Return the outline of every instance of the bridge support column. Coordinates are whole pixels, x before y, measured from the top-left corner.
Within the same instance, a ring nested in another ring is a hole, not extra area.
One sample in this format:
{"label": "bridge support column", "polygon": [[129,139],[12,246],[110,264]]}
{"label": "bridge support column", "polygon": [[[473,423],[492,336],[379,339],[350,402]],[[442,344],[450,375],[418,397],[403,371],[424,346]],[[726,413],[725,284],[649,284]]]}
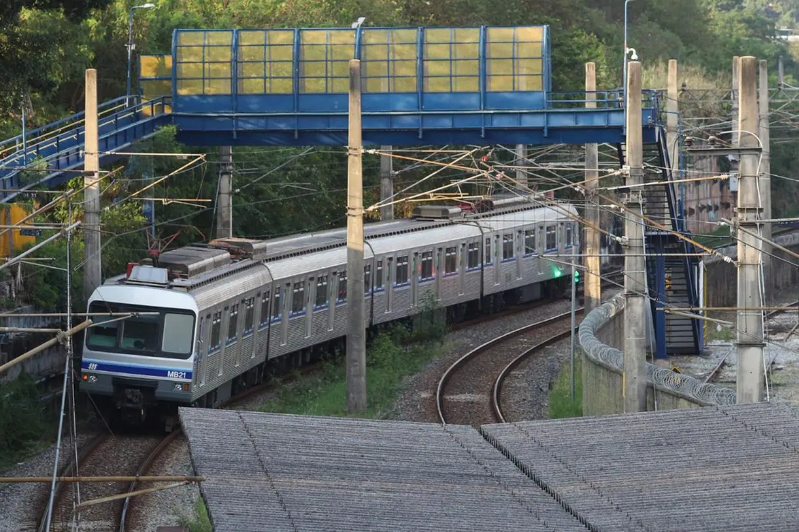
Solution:
{"label": "bridge support column", "polygon": [[84,221],[83,225],[85,258],[84,271],[84,294],[87,301],[93,291],[102,283],[101,260],[100,207],[99,174],[99,146],[98,123],[97,84],[97,73],[95,69],[87,69],[85,73],[85,136],[84,183],[85,189],[84,194]]}
{"label": "bridge support column", "polygon": [[[380,159],[381,197],[381,201],[386,201],[394,194],[393,185],[393,157],[386,155],[382,155]],[[394,205],[385,205],[380,208],[381,221],[394,220]],[[381,151],[388,152],[392,151],[392,146],[381,146]]]}
{"label": "bridge support column", "polygon": [[737,255],[739,263],[738,271],[737,314],[737,336],[736,345],[738,362],[737,371],[737,400],[739,404],[759,402],[763,399],[764,373],[763,313],[762,309],[760,267],[762,242],[754,235],[758,234],[758,218],[761,212],[757,188],[758,170],[758,115],[756,58],[749,56],[741,58],[739,68],[739,90],[740,100],[738,122],[738,147],[743,150],[740,155],[740,174],[737,207]]}
{"label": "bridge support column", "polygon": [[[672,176],[676,177],[680,169],[679,164],[679,146],[678,131],[679,127],[678,82],[678,61],[669,59],[668,70],[667,105],[666,104],[667,114],[666,121],[667,147],[670,163],[670,167]],[[679,214],[682,215],[684,211],[684,184],[680,183],[680,195]]]}
{"label": "bridge support column", "polygon": [[218,196],[216,228],[216,238],[225,238],[232,237],[232,146],[220,146],[220,168],[219,173]]}
{"label": "bridge support column", "polygon": [[347,233],[347,320],[346,357],[347,407],[348,412],[363,412],[366,408],[365,308],[363,213],[362,164],[361,82],[360,60],[354,59],[349,62],[350,81],[349,90],[348,174]]}
{"label": "bridge support column", "polygon": [[624,332],[625,336],[623,365],[624,409],[625,413],[646,411],[646,312],[649,311],[646,298],[644,243],[643,204],[642,188],[638,185],[643,184],[643,164],[642,89],[641,62],[628,62],[627,95],[626,145],[628,166],[627,184],[635,187],[629,189],[626,203],[628,208],[639,215],[627,212],[625,216],[625,289],[626,305],[624,323]]}
{"label": "bridge support column", "polygon": [[[600,222],[600,215],[597,192],[599,175],[598,168],[598,144],[585,144],[585,197],[586,201],[585,212],[585,220],[590,223],[584,226],[584,241],[586,273],[584,288],[585,309],[584,316],[601,304],[601,280],[600,235],[598,229]],[[585,74],[586,108],[596,108],[596,72],[595,63],[590,62],[585,64]]]}
{"label": "bridge support column", "polygon": [[[759,191],[762,210],[762,218],[768,220],[772,219],[770,165],[770,136],[769,113],[768,73],[766,60],[760,60],[759,65],[759,135],[762,146],[762,153],[760,161]],[[762,242],[762,259],[766,293],[766,301],[770,303],[774,294],[774,280],[770,272],[772,247],[766,242]],[[761,226],[762,235],[765,240],[772,240],[772,226],[770,222]]]}

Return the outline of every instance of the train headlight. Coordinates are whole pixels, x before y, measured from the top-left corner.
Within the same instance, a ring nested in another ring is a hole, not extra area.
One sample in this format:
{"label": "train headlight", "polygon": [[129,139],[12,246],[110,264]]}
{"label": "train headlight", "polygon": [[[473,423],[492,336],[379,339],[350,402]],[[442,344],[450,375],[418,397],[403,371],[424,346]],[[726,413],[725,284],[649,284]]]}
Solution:
{"label": "train headlight", "polygon": [[83,381],[88,383],[93,384],[97,382],[97,378],[95,375],[87,374],[83,374],[82,377]]}
{"label": "train headlight", "polygon": [[190,389],[190,384],[188,383],[174,383],[174,390],[180,392],[180,391],[184,392],[188,392]]}

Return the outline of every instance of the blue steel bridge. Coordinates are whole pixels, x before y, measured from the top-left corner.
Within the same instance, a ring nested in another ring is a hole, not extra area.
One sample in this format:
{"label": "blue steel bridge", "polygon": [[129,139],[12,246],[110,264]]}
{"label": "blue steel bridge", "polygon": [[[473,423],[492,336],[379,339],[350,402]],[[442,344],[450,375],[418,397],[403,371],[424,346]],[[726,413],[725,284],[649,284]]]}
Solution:
{"label": "blue steel bridge", "polygon": [[[132,99],[117,97],[99,105],[101,165],[110,163],[131,145],[155,134],[161,126],[175,126],[178,141],[193,146],[343,146],[347,143],[349,59],[361,59],[363,140],[365,145],[416,146],[420,145],[561,144],[607,143],[618,147],[620,164],[625,165],[625,118],[621,91],[598,91],[594,108],[587,108],[585,93],[553,93],[549,26],[444,28],[312,28],[292,29],[174,30],[170,54],[141,56],[138,61],[138,92]],[[0,179],[5,190],[37,185],[58,187],[83,167],[84,116],[82,112],[0,142]],[[697,321],[654,310],[663,304],[698,305],[696,258],[657,257],[646,260],[658,357],[669,353],[700,352],[702,330]],[[645,155],[657,171],[645,173],[647,181],[670,181],[671,175],[657,93],[645,92],[642,120]],[[685,232],[684,213],[672,184],[646,188],[645,215],[675,231]],[[647,226],[647,251],[693,253],[693,247],[669,233]],[[27,165],[47,168],[37,183],[21,183],[20,178]],[[4,201],[12,200],[16,192],[3,192]]]}

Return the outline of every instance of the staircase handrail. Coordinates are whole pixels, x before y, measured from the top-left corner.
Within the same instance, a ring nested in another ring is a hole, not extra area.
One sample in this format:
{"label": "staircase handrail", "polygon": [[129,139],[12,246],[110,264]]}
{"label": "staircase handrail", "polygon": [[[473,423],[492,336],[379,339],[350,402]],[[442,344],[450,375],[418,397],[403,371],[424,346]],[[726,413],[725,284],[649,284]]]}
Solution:
{"label": "staircase handrail", "polygon": [[[27,144],[28,148],[39,143],[43,140],[80,124],[84,121],[85,111],[79,112],[45,125],[31,130],[6,140],[0,142],[0,159],[10,156],[9,152],[13,153],[22,150],[23,142]],[[109,100],[98,105],[98,116],[101,117],[125,108],[125,101],[126,97],[122,96]],[[134,107],[137,105],[132,105],[128,107]]]}

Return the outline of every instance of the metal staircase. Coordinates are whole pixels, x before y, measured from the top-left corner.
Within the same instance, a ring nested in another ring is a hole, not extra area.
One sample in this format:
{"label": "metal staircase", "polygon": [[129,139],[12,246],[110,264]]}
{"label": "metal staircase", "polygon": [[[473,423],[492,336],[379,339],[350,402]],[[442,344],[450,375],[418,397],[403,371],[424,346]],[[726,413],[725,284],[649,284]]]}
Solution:
{"label": "metal staircase", "polygon": [[[671,231],[688,234],[685,228],[683,207],[677,203],[674,184],[644,186],[644,216],[653,222],[664,226],[668,231],[650,223],[645,225],[645,238],[647,283],[655,332],[656,358],[665,358],[671,354],[699,354],[703,343],[701,322],[695,319],[662,311],[667,307],[679,307],[700,306],[698,295],[698,258],[684,255],[697,252],[693,245],[677,237]],[[672,180],[665,133],[661,128],[655,142],[644,143],[644,183],[667,182]],[[622,143],[618,148],[621,166],[626,163],[626,148]]]}
{"label": "metal staircase", "polygon": [[[80,174],[77,170],[83,167],[84,133],[84,111],[10,139],[0,142],[0,199],[8,201],[18,194],[14,190],[29,188],[45,183],[52,188]],[[104,103],[98,106],[99,143],[101,164],[109,163],[120,156],[108,152],[121,150],[138,141],[153,135],[159,127],[171,123],[170,97],[162,97],[128,106],[125,105],[125,96]]]}

